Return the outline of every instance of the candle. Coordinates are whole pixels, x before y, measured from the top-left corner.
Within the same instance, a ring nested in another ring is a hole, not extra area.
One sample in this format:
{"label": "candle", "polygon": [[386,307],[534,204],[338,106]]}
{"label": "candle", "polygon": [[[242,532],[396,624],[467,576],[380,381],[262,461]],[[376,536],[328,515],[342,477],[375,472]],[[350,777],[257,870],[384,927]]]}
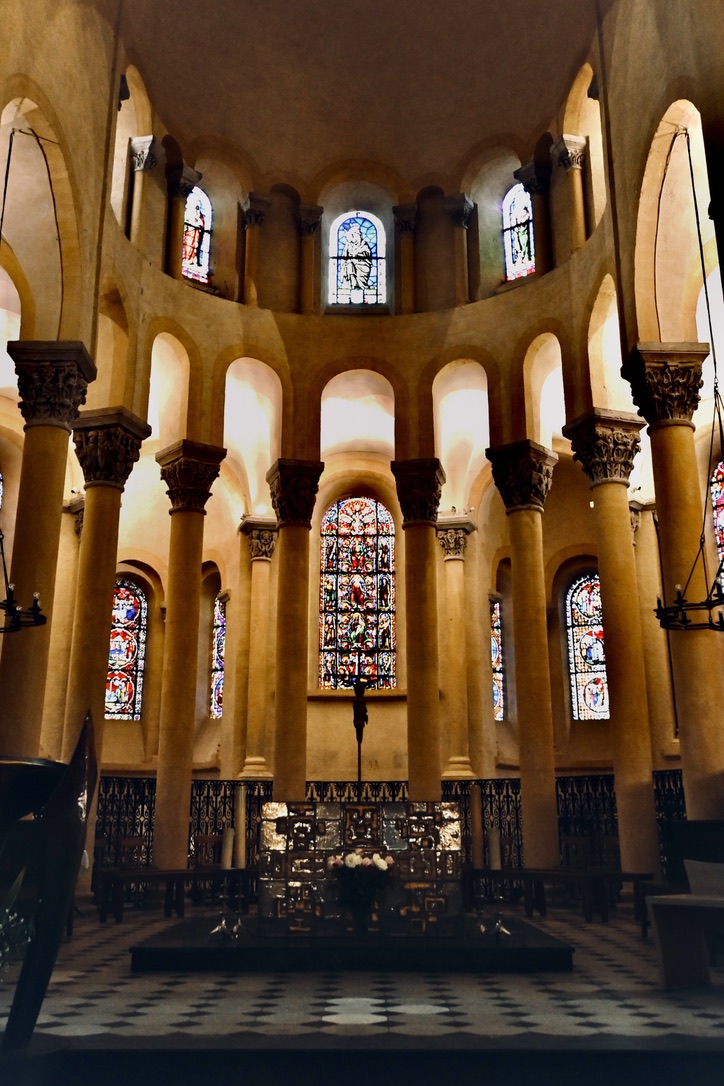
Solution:
{"label": "candle", "polygon": [[228,870],[232,867],[233,863],[234,829],[231,825],[226,825],[223,830],[221,856],[221,865],[223,870]]}
{"label": "candle", "polygon": [[241,784],[236,787],[235,804],[235,821],[236,825],[235,844],[235,866],[239,868],[245,868],[247,860],[246,851],[246,794],[247,788],[246,784]]}
{"label": "candle", "polygon": [[488,832],[489,865],[492,870],[500,870],[502,866],[501,857],[501,838],[499,830],[490,828]]}

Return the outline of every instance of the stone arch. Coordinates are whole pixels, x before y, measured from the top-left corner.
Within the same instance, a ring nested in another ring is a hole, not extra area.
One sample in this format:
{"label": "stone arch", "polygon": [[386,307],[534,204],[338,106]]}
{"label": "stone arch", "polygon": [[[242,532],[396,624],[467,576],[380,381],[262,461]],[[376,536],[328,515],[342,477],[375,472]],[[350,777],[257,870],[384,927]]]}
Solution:
{"label": "stone arch", "polygon": [[593,405],[597,407],[636,413],[631,394],[630,384],[621,377],[620,371],[622,363],[620,331],[615,283],[610,273],[605,273],[599,285],[591,311],[587,331],[588,364]]}
{"label": "stone arch", "polygon": [[486,465],[485,451],[490,444],[487,376],[481,364],[475,360],[460,358],[445,365],[436,375],[432,389],[436,454],[441,461],[446,477],[441,496],[440,509],[446,511],[454,510],[460,513],[471,505],[470,494],[474,481]]}
{"label": "stone arch", "polygon": [[104,285],[99,301],[96,352],[97,379],[89,386],[86,402],[88,409],[124,404],[129,384],[129,326],[126,308],[120,291],[116,285],[110,282]]}
{"label": "stone arch", "polygon": [[169,332],[161,331],[154,337],[151,348],[151,367],[148,396],[148,421],[152,428],[151,441],[158,442],[159,447],[163,448],[187,436],[189,403],[190,364],[188,352],[181,341]]}
{"label": "stone arch", "polygon": [[321,393],[320,458],[325,461],[338,455],[359,453],[389,461],[395,458],[394,431],[395,404],[393,387],[387,379],[378,372],[367,369],[347,369],[329,380]]}
{"label": "stone arch", "polygon": [[268,487],[266,483],[266,473],[281,454],[282,404],[282,386],[278,376],[271,368],[255,358],[241,357],[231,362],[226,371],[223,444],[226,449],[225,468],[237,477],[245,497],[245,511],[252,516],[274,516]]}
{"label": "stone arch", "polygon": [[401,378],[398,368],[379,358],[362,356],[348,356],[333,361],[322,367],[313,378],[306,390],[300,390],[299,412],[304,411],[304,432],[306,436],[306,456],[318,459],[320,446],[322,397],[325,388],[333,378],[351,370],[360,370],[379,375],[392,390],[395,425],[394,449],[397,459],[413,455],[411,448],[410,404],[411,400],[408,388]]}
{"label": "stone arch", "polygon": [[591,234],[602,218],[606,204],[606,187],[598,77],[590,63],[584,63],[574,79],[564,108],[562,120],[562,132],[586,138],[586,162],[584,168],[584,180],[587,233]]}
{"label": "stone arch", "polygon": [[130,141],[136,137],[152,135],[152,113],[149,98],[142,78],[134,65],[129,65],[121,77],[121,87],[125,83],[125,94],[119,91],[119,107],[116,118],[110,201],[116,219],[126,235],[130,237],[130,221],[132,194],[132,167]]}

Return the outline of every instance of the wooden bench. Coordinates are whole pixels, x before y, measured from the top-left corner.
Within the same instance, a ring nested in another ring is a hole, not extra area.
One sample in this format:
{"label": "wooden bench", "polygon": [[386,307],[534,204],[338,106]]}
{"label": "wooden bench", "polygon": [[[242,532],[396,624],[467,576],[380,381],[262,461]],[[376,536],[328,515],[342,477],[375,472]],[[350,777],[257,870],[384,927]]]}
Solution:
{"label": "wooden bench", "polygon": [[648,904],[652,928],[655,936],[660,979],[662,987],[669,989],[710,984],[711,935],[724,933],[724,897],[719,898],[692,894],[675,894],[650,897]]}
{"label": "wooden bench", "polygon": [[546,884],[562,886],[577,892],[580,896],[584,919],[591,922],[595,908],[602,921],[608,921],[612,888],[627,882],[632,883],[634,896],[634,916],[638,919],[643,908],[643,885],[653,877],[651,873],[631,872],[593,867],[582,869],[561,867],[557,868],[504,867],[499,869],[486,868],[473,871],[474,879],[498,880],[522,883],[526,916],[531,918],[536,910],[541,916],[547,916]]}
{"label": "wooden bench", "polygon": [[227,884],[229,894],[240,902],[243,912],[248,912],[249,902],[249,871],[245,868],[222,869],[219,865],[207,865],[190,868],[155,868],[150,866],[139,868],[111,868],[101,869],[98,874],[98,905],[100,922],[105,922],[110,911],[118,924],[123,920],[125,887],[135,884],[155,884],[164,886],[164,915],[170,918],[175,910],[177,917],[183,918],[185,909],[185,886],[206,881],[214,881]]}

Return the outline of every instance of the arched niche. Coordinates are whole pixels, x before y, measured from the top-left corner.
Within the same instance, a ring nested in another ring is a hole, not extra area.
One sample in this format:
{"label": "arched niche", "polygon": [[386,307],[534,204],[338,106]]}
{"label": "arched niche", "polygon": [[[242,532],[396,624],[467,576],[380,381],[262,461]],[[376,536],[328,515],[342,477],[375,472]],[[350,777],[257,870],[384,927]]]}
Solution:
{"label": "arched niche", "polygon": [[598,78],[590,64],[586,63],[580,69],[574,81],[566,103],[562,132],[586,138],[586,160],[584,168],[584,185],[587,233],[591,234],[600,221],[606,206],[606,189],[602,130]]}
{"label": "arched niche", "polygon": [[224,446],[227,450],[224,466],[226,472],[231,472],[237,479],[245,497],[246,513],[257,516],[274,516],[265,474],[280,455],[281,441],[282,388],[278,377],[270,367],[253,358],[241,358],[231,362],[226,375],[224,411]]}
{"label": "arched niche", "polygon": [[[362,179],[341,182],[325,192],[323,200],[324,209],[320,227],[320,238],[323,249],[321,297],[326,301],[330,295],[330,245],[331,227],[335,220],[346,213],[367,212],[375,216],[384,231],[386,256],[385,263],[386,287],[385,296],[390,307],[393,305],[394,281],[393,253],[394,227],[392,208],[395,201],[390,192],[376,183]],[[340,307],[339,312],[345,311]]]}
{"label": "arched niche", "polygon": [[440,508],[444,513],[454,509],[459,512],[469,506],[471,489],[478,475],[487,463],[485,451],[490,442],[489,429],[489,410],[486,372],[478,362],[461,359],[447,364],[436,376],[432,388],[436,455],[442,464],[446,477],[441,496]]}
{"label": "arched niche", "polygon": [[[638,323],[638,338],[643,341],[684,342],[696,339],[696,308],[702,281],[698,231],[700,231],[707,275],[718,262],[713,222],[707,214],[710,198],[700,114],[691,101],[679,100],[671,105],[660,122],[650,148],[643,180],[639,205],[635,254],[635,294]],[[698,205],[698,229],[695,206]]]}
{"label": "arched niche", "polygon": [[588,355],[592,402],[597,407],[625,412],[636,412],[631,395],[630,383],[622,378],[620,372],[622,361],[621,357],[620,334],[615,284],[611,276],[607,274],[602,281],[590,317],[588,332]]}
{"label": "arched niche", "polygon": [[500,148],[480,168],[468,189],[477,209],[477,251],[470,251],[471,274],[474,298],[490,297],[505,279],[503,237],[502,206],[505,196],[516,183],[514,173],[521,165],[520,159],[510,150]]}
{"label": "arched niche", "polygon": [[341,373],[330,380],[323,390],[321,400],[321,459],[327,462],[333,457],[345,454],[371,454],[385,460],[392,460],[395,454],[394,431],[394,394],[390,382],[380,374],[366,369],[357,369]]}
{"label": "arched niche", "polygon": [[115,287],[109,286],[100,297],[98,313],[98,336],[95,357],[97,372],[96,380],[88,386],[86,403],[87,408],[100,408],[124,403],[129,347],[128,326],[125,309],[119,292]]}
{"label": "arched niche", "polygon": [[189,358],[185,349],[178,339],[169,333],[163,332],[154,339],[151,356],[151,369],[147,420],[152,429],[151,440],[158,442],[161,449],[186,436],[189,377]]}
{"label": "arched niche", "polygon": [[203,155],[195,162],[194,167],[202,176],[200,186],[210,201],[213,213],[210,249],[210,268],[213,274],[213,284],[223,297],[232,300],[239,299],[241,292],[240,280],[240,256],[239,247],[243,242],[243,234],[240,229],[240,210],[244,197],[241,183],[234,169],[226,163],[214,157]]}
{"label": "arched niche", "polygon": [[526,413],[530,438],[546,448],[552,449],[555,441],[561,439],[561,432],[566,420],[566,416],[560,344],[553,333],[543,333],[535,338],[526,352],[524,371],[526,387]]}

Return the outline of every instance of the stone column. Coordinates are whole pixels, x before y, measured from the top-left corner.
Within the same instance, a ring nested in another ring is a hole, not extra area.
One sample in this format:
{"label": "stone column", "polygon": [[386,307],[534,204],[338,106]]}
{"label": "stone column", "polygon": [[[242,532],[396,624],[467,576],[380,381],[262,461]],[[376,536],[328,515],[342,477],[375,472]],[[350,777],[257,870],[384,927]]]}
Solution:
{"label": "stone column", "polygon": [[299,309],[301,314],[313,314],[317,308],[317,284],[319,280],[317,239],[319,235],[320,225],[323,208],[317,205],[300,205],[299,210],[300,256],[299,287]]}
{"label": "stone column", "polygon": [[133,245],[141,252],[153,260],[155,265],[160,268],[163,249],[164,213],[163,209],[164,195],[154,171],[165,163],[165,149],[154,135],[133,138],[130,142],[132,170],[131,203],[128,219],[128,235]]}
{"label": "stone column", "polygon": [[598,560],[604,628],[604,643],[613,743],[616,798],[622,866],[624,870],[657,872],[660,861],[652,776],[653,770],[643,637],[637,605],[638,591],[628,494],[628,486],[635,455],[640,450],[639,433],[643,423],[634,416],[597,410],[565,427],[563,433],[572,440],[574,459],[579,461],[591,483],[598,543]]}
{"label": "stone column", "polygon": [[465,566],[464,561],[468,534],[475,530],[474,522],[464,517],[446,517],[438,520],[437,537],[444,553],[445,611],[445,626],[440,655],[443,695],[445,702],[444,724],[448,739],[447,765],[442,774],[444,779],[474,778],[470,756],[467,684],[468,680],[466,622]]}
{"label": "stone column", "polygon": [[[551,147],[551,154],[555,163],[566,171],[568,182],[568,210],[570,237],[570,249],[573,253],[584,245],[586,238],[586,225],[584,192],[582,171],[585,162],[587,143],[586,138],[565,134]],[[556,263],[561,264],[570,254],[558,253]]]}
{"label": "stone column", "polygon": [[416,204],[410,205],[398,205],[393,207],[398,243],[398,286],[397,311],[401,314],[413,313],[415,309],[415,234],[417,210]]}
{"label": "stone column", "polygon": [[454,229],[455,301],[455,305],[462,305],[470,302],[469,273],[467,243],[467,231],[470,219],[475,206],[471,198],[466,194],[458,194],[444,198],[444,206],[451,219]]}
{"label": "stone column", "polygon": [[[672,604],[679,584],[690,602],[705,599],[708,589],[701,562],[691,571],[699,546],[703,516],[700,479],[696,459],[692,415],[698,403],[702,364],[708,353],[708,345],[695,343],[639,343],[623,366],[622,375],[631,383],[634,402],[649,425],[658,518],[665,600]],[[688,817],[692,819],[720,818],[724,809],[724,754],[718,708],[724,703],[720,638],[708,630],[671,630],[670,639],[681,756]]]}
{"label": "stone column", "polygon": [[557,456],[529,439],[486,450],[491,463],[494,481],[503,499],[509,521],[512,583],[513,637],[517,676],[516,695],[519,735],[521,796],[524,836],[525,863],[529,866],[557,866],[560,861],[558,836],[553,727],[546,612],[546,597],[542,529],[542,514]]}
{"label": "stone column", "polygon": [[307,682],[309,602],[309,535],[319,479],[324,466],[321,462],[279,458],[267,474],[273,507],[278,521],[278,594],[276,640],[274,798],[281,801],[301,801],[306,798]]}
{"label": "stone column", "polygon": [[405,533],[405,557],[404,566],[406,601],[405,621],[407,648],[407,720],[409,797],[413,800],[438,800],[441,789],[437,586],[436,577],[436,525],[441,489],[446,477],[438,459],[430,458],[391,462],[391,466],[403,515],[403,529]]}
{"label": "stone column", "polygon": [[202,174],[188,166],[184,165],[180,171],[169,177],[169,203],[168,228],[166,250],[166,266],[168,274],[179,280],[183,278],[181,265],[186,201],[192,190],[198,185],[202,178]]}
{"label": "stone column", "polygon": [[258,284],[259,262],[260,229],[271,203],[270,199],[254,193],[250,193],[244,209],[245,243],[244,278],[244,303],[251,306],[258,306]]}
{"label": "stone column", "polygon": [[2,705],[0,725],[0,755],[38,756],[47,672],[66,467],[69,435],[81,404],[85,402],[87,384],[96,378],[96,368],[82,343],[70,341],[16,341],[8,344],[8,351],[15,363],[25,432],[10,579],[15,586],[17,600],[28,607],[36,590],[49,621],[45,626],[5,636],[0,667],[0,698]]}
{"label": "stone column", "polygon": [[270,582],[271,562],[277,538],[277,525],[275,519],[244,517],[240,530],[247,538],[250,552],[251,572],[248,679],[248,700],[246,753],[241,777],[252,779],[269,778],[273,776],[269,762],[270,708],[270,689],[268,667]]}
{"label": "stone column", "polygon": [[531,161],[514,172],[514,177],[521,182],[531,198],[535,257],[535,276],[544,275],[552,266],[549,196],[550,176],[550,169],[544,170],[536,161]]}
{"label": "stone column", "polygon": [[105,704],[105,685],[108,668],[109,641],[116,566],[121,495],[134,463],[139,459],[141,442],[151,434],[151,427],[124,408],[117,407],[82,413],[73,430],[76,452],[83,471],[86,491],[80,547],[71,650],[69,665],[63,744],[63,760],[69,760],[77,741],[86,711],[90,708],[94,723],[96,754],[99,767],[102,763]]}
{"label": "stone column", "polygon": [[163,666],[154,840],[154,864],[164,867],[186,867],[196,701],[204,508],[225,453],[225,449],[182,439],[156,455],[171,503],[171,529],[166,597],[166,622]]}

